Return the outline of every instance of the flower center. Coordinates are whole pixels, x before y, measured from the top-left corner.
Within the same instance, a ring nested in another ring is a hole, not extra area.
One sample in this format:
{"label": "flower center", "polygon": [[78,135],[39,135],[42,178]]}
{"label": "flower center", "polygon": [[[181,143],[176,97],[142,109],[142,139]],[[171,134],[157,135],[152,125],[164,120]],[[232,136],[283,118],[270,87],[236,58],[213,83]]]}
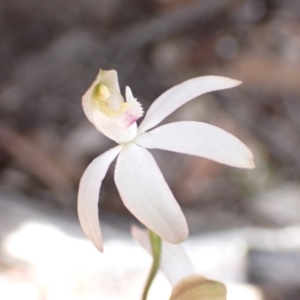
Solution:
{"label": "flower center", "polygon": [[94,90],[94,97],[93,97],[95,102],[106,101],[110,96],[111,95],[108,89],[105,85],[101,84],[97,84]]}
{"label": "flower center", "polygon": [[123,126],[128,127],[132,124],[139,118],[143,115],[143,110],[140,103],[134,98],[129,88],[127,88],[126,97],[126,103],[120,93],[120,92],[115,89],[100,82],[93,87],[92,95],[90,100],[92,105],[94,109],[99,110],[105,115],[110,118],[118,122]]}
{"label": "flower center", "polygon": [[95,107],[100,110],[106,115],[110,117],[114,117],[118,115],[123,112],[123,111],[127,105],[124,101],[123,98],[119,92],[111,88],[109,88],[105,85],[101,83],[100,83],[95,86],[93,93],[92,100],[94,104]]}

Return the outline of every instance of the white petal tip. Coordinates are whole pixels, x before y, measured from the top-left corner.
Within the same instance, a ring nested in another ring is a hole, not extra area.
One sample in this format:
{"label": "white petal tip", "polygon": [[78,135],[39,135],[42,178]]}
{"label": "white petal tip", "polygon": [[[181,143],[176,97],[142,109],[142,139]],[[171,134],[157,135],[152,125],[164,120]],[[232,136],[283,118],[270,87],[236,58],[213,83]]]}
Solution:
{"label": "white petal tip", "polygon": [[176,232],[176,234],[171,236],[162,236],[163,239],[172,244],[179,244],[183,242],[187,239],[189,235],[189,230],[187,225],[186,227],[181,230],[181,232]]}
{"label": "white petal tip", "polygon": [[231,165],[231,166],[239,168],[250,169],[254,169],[256,167],[254,161],[253,162],[253,158],[252,156],[249,158],[242,158],[241,160],[237,161],[236,162],[232,164],[228,163],[225,162],[225,164]]}
{"label": "white petal tip", "polygon": [[254,161],[252,160],[250,161],[249,162],[249,163],[247,167],[249,169],[254,169],[256,167]]}
{"label": "white petal tip", "polygon": [[129,103],[137,102],[136,98],[134,98],[133,94],[130,87],[128,86],[126,86],[125,91],[126,101]]}
{"label": "white petal tip", "polygon": [[235,86],[241,85],[243,82],[238,80],[234,80],[235,82]]}
{"label": "white petal tip", "polygon": [[205,77],[209,79],[207,80],[214,82],[214,83],[218,83],[219,85],[218,89],[220,90],[234,87],[239,85],[242,84],[242,81],[234,79],[228,77],[220,76],[211,75]]}
{"label": "white petal tip", "polygon": [[103,245],[100,245],[94,244],[98,251],[102,253],[104,253],[104,250]]}
{"label": "white petal tip", "polygon": [[90,232],[85,232],[85,233],[90,240],[94,245],[99,252],[103,253],[104,251],[103,245],[103,241],[102,238],[100,239],[92,235],[90,235]]}
{"label": "white petal tip", "polygon": [[242,84],[242,81],[237,80],[225,77],[223,78],[227,81],[228,85],[229,88],[234,87],[235,87]]}
{"label": "white petal tip", "polygon": [[241,168],[252,169],[254,169],[256,167],[254,161],[254,157],[251,151],[247,148],[248,155],[245,155],[244,159],[245,159],[243,163],[241,164]]}

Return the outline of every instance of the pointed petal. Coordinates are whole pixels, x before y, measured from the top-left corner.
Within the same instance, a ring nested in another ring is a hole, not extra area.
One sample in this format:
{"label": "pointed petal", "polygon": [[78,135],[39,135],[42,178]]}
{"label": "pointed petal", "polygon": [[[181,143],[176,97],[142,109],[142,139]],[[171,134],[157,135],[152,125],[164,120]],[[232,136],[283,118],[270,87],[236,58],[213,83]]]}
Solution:
{"label": "pointed petal", "polygon": [[133,95],[130,87],[126,86],[125,91],[126,101],[129,103],[136,102],[136,97],[135,99]]}
{"label": "pointed petal", "polygon": [[181,106],[194,98],[206,93],[213,91],[225,89],[234,87],[240,84],[242,82],[225,77],[215,76],[204,76],[191,79],[173,87],[165,92],[154,101],[147,112],[144,119],[139,128],[139,132],[144,132],[153,127],[157,125],[165,118]]}
{"label": "pointed petal", "polygon": [[253,156],[250,150],[238,139],[229,133],[217,127],[205,123],[187,121],[183,122],[176,122],[161,126],[149,132],[143,134],[136,138],[135,143],[143,147],[151,149],[160,149],[193,155],[204,157],[221,163],[236,167],[245,168],[254,168]]}
{"label": "pointed petal", "polygon": [[122,149],[123,147],[119,146],[109,150],[92,161],[85,171],[81,179],[79,187],[78,196],[78,210],[79,220],[82,228],[87,237],[93,242],[99,251],[103,251],[103,246],[99,220],[98,215],[98,204],[99,194],[103,178],[104,178],[111,163]]}
{"label": "pointed petal", "polygon": [[[174,245],[167,242],[163,240],[162,247],[162,251],[160,263],[160,267],[161,271],[165,274],[172,286],[176,285],[177,283],[185,277],[191,275],[195,273],[192,265],[190,260],[188,256],[181,245]],[[151,247],[147,230],[143,230],[136,226],[132,226],[131,231],[132,237],[152,256]]]}
{"label": "pointed petal", "polygon": [[215,281],[207,279],[199,275],[193,275],[188,277],[187,277],[180,281],[174,288],[172,292],[171,296],[169,300],[226,300],[226,287],[220,282]]}
{"label": "pointed petal", "polygon": [[93,121],[94,119],[94,124],[98,130],[109,138],[120,144],[129,142],[130,141],[134,139],[137,133],[137,127],[136,122],[135,122],[128,127],[127,127],[121,123],[114,119],[108,117],[99,110],[95,110],[93,114],[94,116]]}
{"label": "pointed petal", "polygon": [[186,239],[188,235],[188,229],[186,221],[180,207],[174,197],[154,159],[150,153],[145,149],[133,144],[128,144],[123,148],[117,161],[115,173],[115,181],[122,199],[125,205],[129,210],[138,220],[165,240],[171,243],[179,243]]}

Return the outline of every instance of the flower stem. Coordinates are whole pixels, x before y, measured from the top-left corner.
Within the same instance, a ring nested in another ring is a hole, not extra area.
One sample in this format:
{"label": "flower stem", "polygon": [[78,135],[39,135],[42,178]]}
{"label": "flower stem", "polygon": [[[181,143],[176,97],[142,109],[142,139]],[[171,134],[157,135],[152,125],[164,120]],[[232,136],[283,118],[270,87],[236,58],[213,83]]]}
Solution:
{"label": "flower stem", "polygon": [[149,238],[151,245],[151,247],[153,258],[152,266],[146,283],[144,289],[142,300],[146,300],[149,290],[157,272],[159,267],[161,255],[162,243],[161,238],[149,229],[148,230]]}

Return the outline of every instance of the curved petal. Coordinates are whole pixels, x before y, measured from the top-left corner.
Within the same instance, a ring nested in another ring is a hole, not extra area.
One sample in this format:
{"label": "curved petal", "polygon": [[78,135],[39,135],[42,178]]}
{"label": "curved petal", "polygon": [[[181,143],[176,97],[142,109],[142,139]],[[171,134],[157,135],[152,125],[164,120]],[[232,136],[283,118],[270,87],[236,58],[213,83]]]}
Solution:
{"label": "curved petal", "polygon": [[[172,286],[174,286],[181,280],[187,276],[194,274],[194,269],[188,256],[181,245],[174,245],[167,242],[163,240],[162,246],[162,250],[160,263],[160,267],[161,271],[165,274]],[[140,229],[136,226],[132,226],[131,231],[132,237],[152,256],[151,247],[147,230]]]}
{"label": "curved petal", "polygon": [[105,71],[100,69],[98,74],[96,78],[85,94],[83,95],[82,99],[82,103],[84,112],[91,123],[93,123],[93,114],[94,110],[95,110],[91,100],[92,96],[95,86],[101,82],[106,86],[115,90],[120,93],[120,91],[117,72],[114,70]]}
{"label": "curved petal", "polygon": [[180,207],[174,197],[154,159],[150,153],[145,149],[133,144],[128,144],[123,148],[117,161],[115,173],[115,182],[123,201],[125,205],[134,216],[147,227],[167,241],[171,243],[179,243],[186,239],[188,235],[188,229],[186,221]]}
{"label": "curved petal", "polygon": [[245,168],[254,168],[253,156],[250,150],[238,139],[229,133],[217,127],[204,123],[188,121],[183,122],[176,122],[161,126],[149,132],[143,134],[136,138],[135,143],[143,147],[151,149],[160,149],[193,155],[204,157],[221,163],[236,167]]}
{"label": "curved petal", "polygon": [[181,106],[191,100],[203,94],[208,92],[230,88],[234,87],[240,84],[242,82],[225,77],[217,76],[204,76],[191,79],[173,87],[165,92],[154,101],[147,112],[144,119],[139,128],[139,133],[144,132],[152,128],[157,125],[165,118]]}
{"label": "curved petal", "polygon": [[92,161],[85,171],[80,181],[79,189],[78,194],[78,210],[79,220],[82,228],[87,237],[93,242],[99,251],[103,251],[103,246],[99,220],[98,213],[98,206],[99,194],[103,178],[104,178],[111,163],[122,149],[122,146],[119,146],[109,150]]}
{"label": "curved petal", "polygon": [[137,127],[136,122],[135,122],[128,127],[125,126],[121,124],[117,121],[113,119],[108,117],[99,110],[95,110],[97,111],[94,111],[94,124],[98,130],[109,138],[120,144],[129,142],[130,141],[134,139],[137,133]]}

